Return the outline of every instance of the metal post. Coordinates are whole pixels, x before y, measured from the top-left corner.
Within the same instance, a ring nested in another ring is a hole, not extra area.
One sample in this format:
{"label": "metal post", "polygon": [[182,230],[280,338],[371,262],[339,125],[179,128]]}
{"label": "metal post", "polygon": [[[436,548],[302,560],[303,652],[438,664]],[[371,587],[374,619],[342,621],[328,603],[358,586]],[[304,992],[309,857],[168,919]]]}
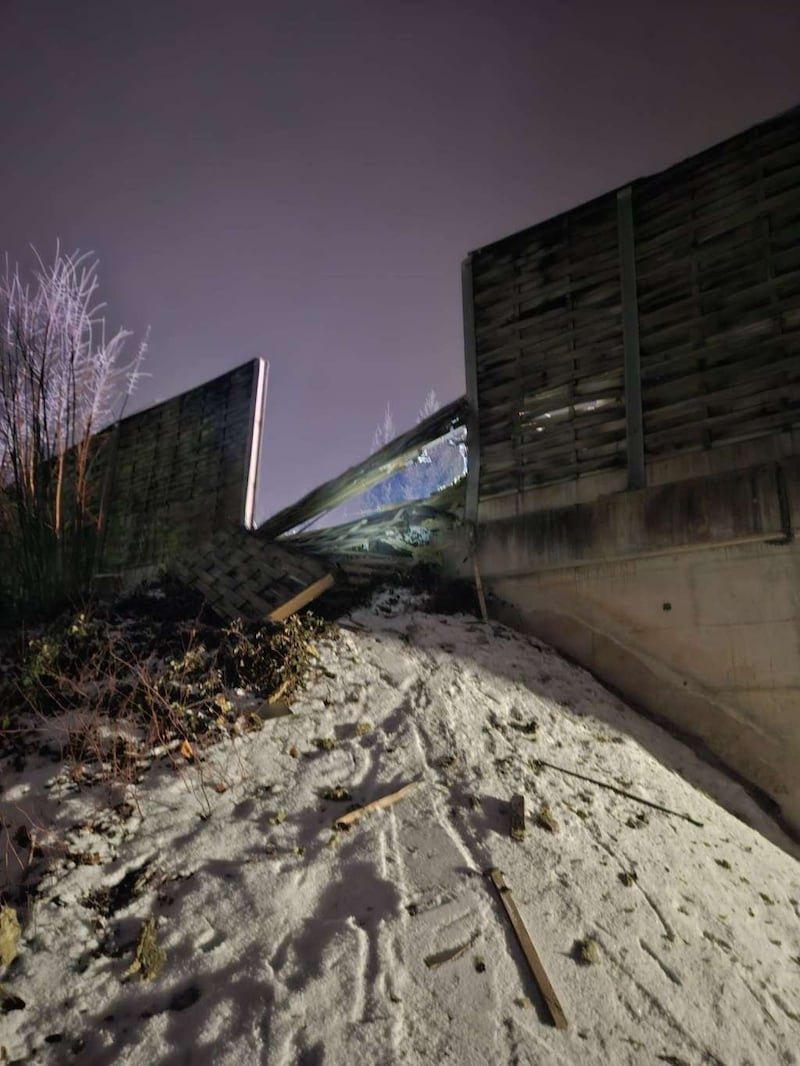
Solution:
{"label": "metal post", "polygon": [[626,421],[628,489],[644,488],[646,480],[644,453],[639,330],[634,229],[631,185],[618,191],[618,229],[621,277],[624,355],[624,390]]}
{"label": "metal post", "polygon": [[250,413],[250,426],[244,477],[243,508],[242,521],[245,529],[254,530],[256,526],[257,491],[261,469],[263,432],[269,367],[269,363],[263,357],[257,357],[254,361]]}
{"label": "metal post", "polygon": [[462,296],[466,391],[468,405],[467,420],[467,474],[465,508],[465,524],[474,529],[478,515],[480,467],[480,443],[476,349],[473,292],[472,260],[470,256],[462,263]]}

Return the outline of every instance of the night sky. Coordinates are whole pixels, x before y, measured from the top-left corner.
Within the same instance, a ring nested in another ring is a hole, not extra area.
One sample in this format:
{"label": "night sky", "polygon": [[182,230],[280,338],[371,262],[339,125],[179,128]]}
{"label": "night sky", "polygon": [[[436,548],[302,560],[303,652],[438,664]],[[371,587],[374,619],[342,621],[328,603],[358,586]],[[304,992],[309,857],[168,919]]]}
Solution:
{"label": "night sky", "polygon": [[671,2],[362,0],[317,2],[166,0],[0,0],[0,250],[25,263],[30,242],[49,258],[59,237],[64,248],[96,251],[110,326],[152,331],[145,381],[131,411],[204,381],[257,354],[271,361],[261,515],[281,506],[365,455],[388,400],[399,431],[412,424],[429,388],[445,403],[464,391],[459,265],[468,251],[669,164],[800,102],[800,4],[793,0]]}

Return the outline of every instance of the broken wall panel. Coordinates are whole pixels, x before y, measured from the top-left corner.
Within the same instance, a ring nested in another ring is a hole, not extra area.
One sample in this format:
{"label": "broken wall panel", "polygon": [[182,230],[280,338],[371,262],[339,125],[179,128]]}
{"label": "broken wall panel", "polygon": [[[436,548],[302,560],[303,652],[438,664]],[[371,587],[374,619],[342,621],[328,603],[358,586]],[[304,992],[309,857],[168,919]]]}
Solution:
{"label": "broken wall panel", "polygon": [[437,411],[405,433],[392,440],[361,462],[351,467],[342,474],[311,491],[294,504],[273,515],[256,529],[258,536],[267,539],[274,539],[331,511],[383,481],[392,474],[402,469],[427,446],[464,424],[467,406],[466,397],[461,397]]}
{"label": "broken wall panel", "polygon": [[191,551],[186,552],[172,565],[177,576],[200,591],[218,614],[229,621],[239,618],[262,623],[276,609],[325,576],[328,571],[324,562],[278,544],[265,542],[239,526],[228,525]]}

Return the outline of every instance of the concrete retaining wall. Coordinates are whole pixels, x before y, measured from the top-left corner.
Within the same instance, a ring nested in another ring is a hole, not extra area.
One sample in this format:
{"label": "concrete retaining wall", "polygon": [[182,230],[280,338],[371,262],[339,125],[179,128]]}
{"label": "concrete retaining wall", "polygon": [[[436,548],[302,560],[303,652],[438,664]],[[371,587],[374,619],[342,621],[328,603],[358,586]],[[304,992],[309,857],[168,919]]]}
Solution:
{"label": "concrete retaining wall", "polygon": [[[630,493],[622,492],[580,503],[483,521],[478,532],[478,561],[485,586],[507,605],[499,609],[502,619],[536,634],[596,674],[630,700],[704,742],[723,761],[775,800],[794,829],[800,834],[800,547],[792,537],[800,522],[800,456],[788,456],[778,461],[679,480]],[[718,455],[723,466],[732,456]]]}

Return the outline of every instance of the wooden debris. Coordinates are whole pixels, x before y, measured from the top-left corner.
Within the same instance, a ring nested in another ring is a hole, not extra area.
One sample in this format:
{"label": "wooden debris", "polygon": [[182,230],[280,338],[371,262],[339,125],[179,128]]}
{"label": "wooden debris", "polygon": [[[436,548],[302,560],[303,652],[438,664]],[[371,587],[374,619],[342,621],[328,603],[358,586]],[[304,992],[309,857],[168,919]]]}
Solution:
{"label": "wooden debris", "polygon": [[267,721],[286,716],[292,715],[292,710],[289,704],[285,700],[273,698],[262,703],[252,712],[262,721]]}
{"label": "wooden debris", "polygon": [[543,766],[561,773],[580,779],[611,791],[624,797],[651,808],[670,815],[681,818],[698,827],[703,827],[704,823],[693,818],[687,814],[675,811],[653,802],[632,794],[627,791],[609,783],[551,763],[541,759],[531,761],[537,767]]}
{"label": "wooden debris", "polygon": [[511,839],[518,842],[524,839],[526,830],[525,817],[525,800],[523,794],[515,794],[512,798],[510,804],[510,833]]}
{"label": "wooden debris", "polygon": [[536,950],[514,900],[510,889],[505,882],[502,872],[497,867],[488,871],[488,875],[494,885],[519,942],[535,980],[547,1007],[554,1025],[557,1029],[564,1030],[568,1029],[568,1021]]}
{"label": "wooden debris", "polygon": [[8,967],[17,955],[17,950],[21,933],[21,929],[16,910],[7,904],[0,908],[0,965]]}
{"label": "wooden debris", "polygon": [[468,951],[477,937],[473,936],[470,940],[459,946],[451,948],[429,955],[424,958],[424,962],[427,967],[434,969],[447,962],[452,961],[460,957]]}
{"label": "wooden debris", "polygon": [[154,979],[162,970],[166,961],[166,953],[157,942],[155,918],[150,917],[144,922],[137,942],[135,959],[127,971],[128,975],[140,974],[142,980],[147,981]]}
{"label": "wooden debris", "polygon": [[335,828],[345,830],[349,828],[367,814],[376,810],[389,808],[401,800],[417,787],[419,782],[413,781],[396,791],[349,812],[337,819],[334,824]]}
{"label": "wooden debris", "polygon": [[302,591],[268,614],[268,621],[279,622],[283,621],[317,598],[334,585],[335,581],[334,577],[329,573],[314,582]]}
{"label": "wooden debris", "polygon": [[538,825],[552,833],[558,832],[560,828],[559,823],[553,814],[549,806],[550,805],[544,804],[538,813],[536,821]]}

